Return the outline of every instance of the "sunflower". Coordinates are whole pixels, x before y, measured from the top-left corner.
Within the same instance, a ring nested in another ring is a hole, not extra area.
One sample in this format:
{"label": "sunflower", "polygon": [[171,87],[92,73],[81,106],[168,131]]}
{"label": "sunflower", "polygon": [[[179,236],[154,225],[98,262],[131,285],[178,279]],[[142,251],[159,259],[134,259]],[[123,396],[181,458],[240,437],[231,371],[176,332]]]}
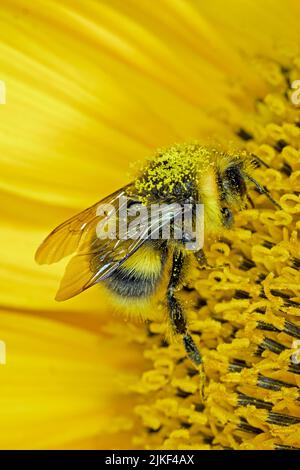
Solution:
{"label": "sunflower", "polygon": [[[1,294],[0,339],[6,344],[6,365],[0,365],[1,448],[287,449],[300,448],[299,364],[300,312],[299,239],[300,187],[300,112],[292,98],[294,82],[300,79],[299,1],[268,0],[247,2],[212,0],[160,0],[155,6],[148,0],[63,0],[37,0],[31,3],[20,0],[2,0],[0,16],[1,79],[6,84],[6,104],[0,105],[1,119]],[[251,193],[255,207],[237,215],[235,229],[227,232],[207,249],[208,262],[215,269],[191,272],[184,290],[191,330],[202,353],[206,378],[202,398],[200,377],[185,358],[182,345],[165,341],[165,323],[135,324],[115,315],[105,295],[96,287],[63,304],[53,300],[63,270],[62,264],[44,268],[34,265],[34,252],[49,229],[127,183],[130,164],[152,154],[155,148],[196,139],[254,153],[267,164],[256,170],[257,179],[266,186],[283,209],[275,210],[262,194]]]}

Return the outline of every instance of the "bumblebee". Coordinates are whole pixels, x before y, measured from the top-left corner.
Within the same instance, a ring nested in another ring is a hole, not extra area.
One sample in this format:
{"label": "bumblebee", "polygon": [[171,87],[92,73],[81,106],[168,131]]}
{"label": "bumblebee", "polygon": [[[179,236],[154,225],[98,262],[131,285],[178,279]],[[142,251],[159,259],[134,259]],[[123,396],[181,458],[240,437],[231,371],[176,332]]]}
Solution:
{"label": "bumblebee", "polygon": [[[187,234],[183,231],[181,237],[171,237],[165,238],[161,235],[168,219],[171,226],[171,233],[175,233],[174,203],[178,214],[185,204],[195,206],[200,203],[204,208],[204,225],[201,226],[205,241],[217,237],[233,225],[233,213],[246,207],[247,203],[253,204],[247,191],[252,184],[259,192],[265,194],[276,206],[280,207],[265,188],[250,175],[257,164],[257,158],[241,154],[237,155],[206,147],[197,143],[176,145],[158,152],[149,160],[133,182],[63,223],[53,230],[36,251],[36,261],[40,264],[50,264],[58,261],[64,257],[75,253],[68,263],[56,297],[58,301],[66,300],[100,282],[108,291],[114,302],[129,312],[135,310],[145,319],[149,319],[156,309],[155,305],[163,299],[167,313],[167,320],[173,333],[182,337],[187,356],[198,367],[202,361],[200,353],[189,331],[186,313],[178,295],[191,263],[196,262],[203,268],[207,264],[203,247],[196,251],[187,249]],[[125,215],[133,208],[138,210],[147,209],[156,204],[164,204],[164,216],[145,217],[139,217],[139,231],[132,237],[132,227],[125,229],[122,238],[115,228],[116,222],[121,223],[124,218],[124,200],[126,200]],[[196,218],[196,212],[192,211],[192,219]],[[99,235],[99,223],[102,228]],[[106,209],[99,212],[99,207]]]}

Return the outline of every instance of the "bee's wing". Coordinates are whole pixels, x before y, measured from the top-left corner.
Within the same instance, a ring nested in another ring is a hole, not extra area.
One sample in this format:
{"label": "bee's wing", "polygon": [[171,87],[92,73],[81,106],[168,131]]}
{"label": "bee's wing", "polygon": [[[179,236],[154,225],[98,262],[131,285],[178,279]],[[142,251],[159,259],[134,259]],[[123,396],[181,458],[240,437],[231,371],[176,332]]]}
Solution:
{"label": "bee's wing", "polygon": [[126,189],[131,186],[128,185],[74,216],[57,227],[49,234],[39,247],[35,255],[35,259],[38,264],[51,264],[57,262],[63,258],[77,251],[82,251],[85,247],[91,243],[96,234],[96,229],[97,225],[101,219],[97,214],[97,210],[100,204],[112,204],[117,210],[120,197],[126,195]]}
{"label": "bee's wing", "polygon": [[[158,239],[161,230],[170,220],[167,207],[161,214],[159,212],[151,213],[147,211],[139,218],[139,230],[136,237],[135,228],[129,225],[126,233],[127,239],[118,238],[118,234],[112,239],[108,238],[102,239],[97,236],[97,226],[101,219],[97,214],[97,209],[100,204],[114,204],[116,217],[120,218],[120,197],[126,195],[126,188],[103,200],[61,225],[49,235],[37,251],[36,259],[40,263],[52,263],[76,251],[77,253],[68,263],[59,289],[56,296],[56,300],[66,300],[76,295],[97,283],[106,279],[150,238]],[[137,198],[131,197],[129,201],[140,204]]]}
{"label": "bee's wing", "polygon": [[134,253],[145,241],[144,239],[136,240],[109,240],[104,243],[100,240],[94,244],[92,252],[79,253],[71,258],[67,265],[65,272],[58,291],[56,295],[56,300],[60,301],[68,299],[82,292],[97,283],[106,279]]}

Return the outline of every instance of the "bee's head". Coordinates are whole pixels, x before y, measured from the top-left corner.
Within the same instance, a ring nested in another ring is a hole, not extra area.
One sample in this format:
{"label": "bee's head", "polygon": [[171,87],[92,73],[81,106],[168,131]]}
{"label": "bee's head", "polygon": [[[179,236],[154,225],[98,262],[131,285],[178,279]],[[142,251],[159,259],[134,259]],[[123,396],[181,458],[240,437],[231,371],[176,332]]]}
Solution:
{"label": "bee's head", "polygon": [[247,197],[247,186],[244,174],[244,169],[243,162],[240,158],[224,153],[214,151],[210,153],[209,164],[200,168],[199,177],[199,192],[200,200],[204,205],[204,223],[206,235],[219,234],[222,228],[231,228],[234,218],[233,213],[246,205]]}
{"label": "bee's head", "polygon": [[254,158],[246,155],[238,156],[217,151],[213,151],[210,155],[210,164],[205,167],[205,172],[200,169],[199,188],[200,201],[204,203],[205,225],[205,230],[207,234],[219,233],[222,228],[229,228],[233,225],[234,219],[234,213],[245,208],[248,203],[253,204],[248,192],[250,188],[254,184],[259,192],[264,195],[276,206],[280,208],[279,204],[271,197],[267,189],[259,184],[252,176],[254,168],[258,166],[258,161]]}
{"label": "bee's head", "polygon": [[259,184],[251,175],[254,168],[262,164],[268,166],[257,157],[253,158],[249,157],[241,161],[239,158],[234,159],[222,168],[222,174],[218,173],[218,183],[221,206],[221,219],[223,226],[230,228],[233,223],[233,211],[243,209],[248,201],[253,207],[253,203],[248,193],[249,185],[254,184],[256,188],[261,194],[265,194],[270,201],[278,208],[281,209],[280,205],[272,198],[267,189]]}
{"label": "bee's head", "polygon": [[221,224],[227,228],[230,228],[233,223],[233,211],[242,208],[245,204],[247,193],[247,189],[244,171],[242,162],[238,161],[234,161],[224,168],[221,174],[218,172],[217,176],[218,182],[219,196],[221,207]]}

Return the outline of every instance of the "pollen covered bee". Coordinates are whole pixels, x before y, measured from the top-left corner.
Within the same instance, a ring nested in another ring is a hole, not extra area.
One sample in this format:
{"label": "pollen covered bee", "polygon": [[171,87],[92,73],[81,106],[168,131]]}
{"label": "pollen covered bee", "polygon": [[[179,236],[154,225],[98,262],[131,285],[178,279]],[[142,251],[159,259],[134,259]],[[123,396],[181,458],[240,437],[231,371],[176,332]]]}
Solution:
{"label": "pollen covered bee", "polygon": [[[113,301],[125,310],[139,312],[144,319],[150,318],[156,304],[163,299],[167,316],[167,320],[173,333],[182,337],[187,356],[197,367],[202,362],[200,353],[189,331],[187,317],[182,303],[177,295],[184,282],[190,263],[198,263],[203,267],[205,260],[203,241],[219,235],[233,225],[233,213],[246,207],[248,202],[252,203],[247,191],[252,184],[259,192],[265,194],[275,205],[279,207],[267,191],[250,175],[258,162],[251,156],[230,154],[194,143],[173,146],[157,153],[147,163],[133,182],[68,220],[53,230],[36,251],[36,261],[40,264],[50,264],[74,253],[68,264],[56,297],[58,301],[66,300],[100,282],[109,292]],[[182,218],[187,206],[190,220],[188,228],[182,226]],[[198,205],[205,209],[201,212],[197,212]],[[196,224],[200,216],[203,223]],[[198,238],[198,243],[193,243]]]}

